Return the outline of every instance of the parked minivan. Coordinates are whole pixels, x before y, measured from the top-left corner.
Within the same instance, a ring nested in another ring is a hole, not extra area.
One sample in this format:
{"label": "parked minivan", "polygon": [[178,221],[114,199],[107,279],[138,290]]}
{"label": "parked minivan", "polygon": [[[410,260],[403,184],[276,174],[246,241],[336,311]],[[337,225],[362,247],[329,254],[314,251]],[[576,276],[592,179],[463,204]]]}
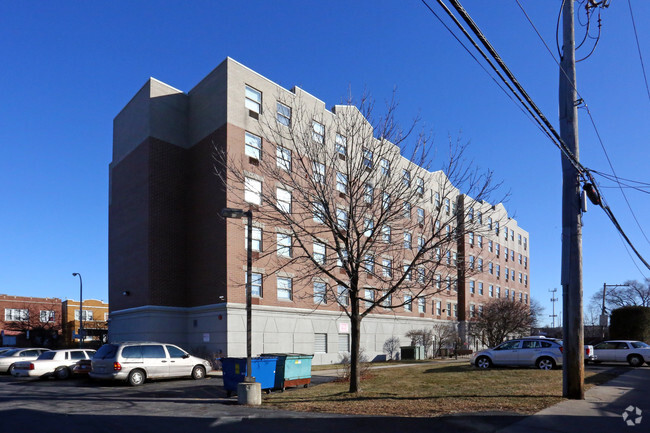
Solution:
{"label": "parked minivan", "polygon": [[152,342],[125,342],[121,343],[111,343],[101,346],[92,359],[92,365],[89,375],[91,379],[122,380],[127,381],[130,385],[135,386],[141,385],[147,379],[182,377],[191,377],[195,379],[203,379],[211,368],[210,362],[204,359],[193,356],[177,346],[171,344]]}

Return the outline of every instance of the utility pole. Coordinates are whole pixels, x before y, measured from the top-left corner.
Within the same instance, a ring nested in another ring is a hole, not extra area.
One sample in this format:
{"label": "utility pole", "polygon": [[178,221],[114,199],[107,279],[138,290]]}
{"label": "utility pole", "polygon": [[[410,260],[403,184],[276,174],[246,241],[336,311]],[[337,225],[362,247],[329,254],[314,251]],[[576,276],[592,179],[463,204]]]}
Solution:
{"label": "utility pole", "polygon": [[[580,178],[577,170],[562,152],[563,189],[562,194],[562,272],[561,276],[563,303],[563,336],[564,340],[563,363],[563,397],[571,399],[584,399],[584,330],[582,306],[582,266]],[[565,0],[562,10],[563,22],[563,40],[559,79],[559,105],[560,135],[569,152],[579,161],[577,117],[577,104],[575,54],[574,15],[574,0]]]}
{"label": "utility pole", "polygon": [[552,318],[552,328],[555,328],[555,319],[557,316],[555,313],[555,302],[559,300],[555,296],[556,291],[557,293],[557,288],[553,288],[555,289],[549,289],[548,291],[552,293],[551,297],[552,307],[552,315],[549,316]]}

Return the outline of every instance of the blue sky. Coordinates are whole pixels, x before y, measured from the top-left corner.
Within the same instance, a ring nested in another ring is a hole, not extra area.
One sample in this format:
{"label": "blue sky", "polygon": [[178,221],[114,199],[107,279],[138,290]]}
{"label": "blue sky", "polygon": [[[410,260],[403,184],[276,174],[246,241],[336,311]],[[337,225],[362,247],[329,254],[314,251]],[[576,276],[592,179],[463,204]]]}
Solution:
{"label": "blue sky", "polygon": [[[298,85],[331,105],[341,102],[349,89],[357,96],[367,89],[380,104],[397,88],[402,123],[420,115],[423,127],[433,132],[442,148],[450,135],[471,142],[469,153],[479,167],[492,169],[511,195],[505,207],[530,234],[532,296],[542,302],[550,315],[549,288],[560,287],[561,179],[559,152],[500,90],[419,1],[199,1],[161,1],[62,2],[32,1],[0,2],[0,92],[2,99],[0,106],[0,293],[78,299],[80,286],[70,273],[79,271],[84,277],[84,298],[107,299],[108,165],[111,161],[112,119],[150,76],[187,92],[228,55],[286,88]],[[591,57],[578,65],[578,89],[589,105],[606,149],[619,176],[647,182],[647,141],[650,136],[650,102],[645,87],[626,0],[615,0],[603,13],[602,39]],[[558,68],[514,1],[466,0],[462,2],[544,113],[557,128],[557,94]],[[583,236],[585,301],[606,283],[644,278],[628,255],[616,231],[601,210],[592,206],[584,218]],[[520,0],[549,46],[555,51],[555,27],[561,0]],[[585,111],[580,109],[580,159],[586,167],[611,172]],[[650,259],[650,245],[637,226],[619,190],[607,188],[606,199],[641,253]],[[650,2],[632,0],[642,53],[650,69]],[[628,198],[641,226],[647,228],[649,201],[645,194],[627,189]],[[427,0],[440,13],[435,0]]]}

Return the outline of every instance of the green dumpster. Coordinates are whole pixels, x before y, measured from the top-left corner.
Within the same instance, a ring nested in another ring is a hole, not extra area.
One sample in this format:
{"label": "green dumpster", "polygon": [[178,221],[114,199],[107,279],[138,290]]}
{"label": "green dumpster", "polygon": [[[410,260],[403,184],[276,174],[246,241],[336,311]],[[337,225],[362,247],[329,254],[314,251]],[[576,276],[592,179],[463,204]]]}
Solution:
{"label": "green dumpster", "polygon": [[278,357],[275,381],[275,388],[282,390],[288,387],[294,387],[301,386],[308,387],[311,381],[311,368],[313,355],[301,354],[264,354],[261,356]]}

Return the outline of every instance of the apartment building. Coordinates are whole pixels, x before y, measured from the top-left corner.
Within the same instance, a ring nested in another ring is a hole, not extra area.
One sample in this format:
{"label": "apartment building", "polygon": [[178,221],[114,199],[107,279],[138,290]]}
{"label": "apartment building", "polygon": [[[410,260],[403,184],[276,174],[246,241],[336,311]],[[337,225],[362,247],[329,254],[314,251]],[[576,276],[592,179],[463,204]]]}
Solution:
{"label": "apartment building", "polygon": [[[353,107],[338,105],[328,110],[323,102],[297,87],[287,90],[228,57],[187,94],[151,77],[114,119],[113,159],[110,165],[109,224],[109,340],[158,340],[229,356],[245,355],[245,220],[225,220],[219,216],[222,208],[252,206],[255,210],[253,285],[253,353],[292,352],[315,354],[314,363],[338,362],[340,354],[350,350],[350,323],[339,302],[327,302],[319,290],[332,282],[314,275],[308,284],[300,280],[301,270],[290,265],[280,268],[276,263],[290,257],[298,235],[281,226],[265,224],[264,216],[268,211],[259,199],[263,189],[277,195],[278,205],[294,213],[301,204],[281,182],[264,181],[259,160],[283,156],[276,165],[284,171],[292,148],[271,142],[264,132],[263,120],[274,119],[282,125],[294,123],[304,110],[310,113],[308,134],[316,141],[337,150],[346,147],[345,137],[328,131],[343,116],[359,116]],[[495,205],[461,194],[452,185],[442,195],[438,186],[448,184],[445,174],[416,167],[399,155],[389,160],[362,150],[346,158],[361,158],[380,173],[402,173],[421,198],[415,207],[408,204],[408,221],[427,223],[441,234],[472,226],[451,247],[437,252],[442,267],[421,272],[435,282],[427,296],[385,300],[401,306],[376,309],[362,321],[362,348],[371,359],[382,356],[384,341],[396,335],[407,345],[406,332],[444,322],[459,324],[468,348],[476,344],[463,333],[463,325],[492,298],[506,297],[529,303],[529,236],[500,204]],[[380,250],[365,262],[384,271],[369,271],[362,283],[368,299],[381,295],[375,280],[401,270],[401,260]],[[230,179],[227,188],[215,172],[215,154],[223,150],[233,161],[241,161],[245,179]],[[421,242],[417,233],[385,226],[381,228],[387,247],[398,243],[409,251]],[[338,173],[326,174],[323,168],[322,180],[344,197],[345,185]],[[336,267],[337,258],[316,240],[309,248]],[[449,223],[434,224],[431,214],[446,214]],[[316,213],[304,226],[319,224]],[[311,168],[318,177],[320,164],[313,163]],[[345,212],[336,210],[337,219]]]}
{"label": "apartment building", "polygon": [[65,346],[70,347],[79,343],[80,336],[79,331],[81,327],[81,319],[83,319],[83,331],[84,345],[87,347],[94,345],[98,346],[107,341],[108,318],[109,304],[100,300],[92,299],[85,299],[81,309],[79,301],[71,300],[65,300],[62,304],[62,335]]}
{"label": "apartment building", "polygon": [[21,347],[36,346],[55,346],[59,343],[61,330],[61,300],[57,298],[45,298],[0,294],[0,339],[0,345]]}

